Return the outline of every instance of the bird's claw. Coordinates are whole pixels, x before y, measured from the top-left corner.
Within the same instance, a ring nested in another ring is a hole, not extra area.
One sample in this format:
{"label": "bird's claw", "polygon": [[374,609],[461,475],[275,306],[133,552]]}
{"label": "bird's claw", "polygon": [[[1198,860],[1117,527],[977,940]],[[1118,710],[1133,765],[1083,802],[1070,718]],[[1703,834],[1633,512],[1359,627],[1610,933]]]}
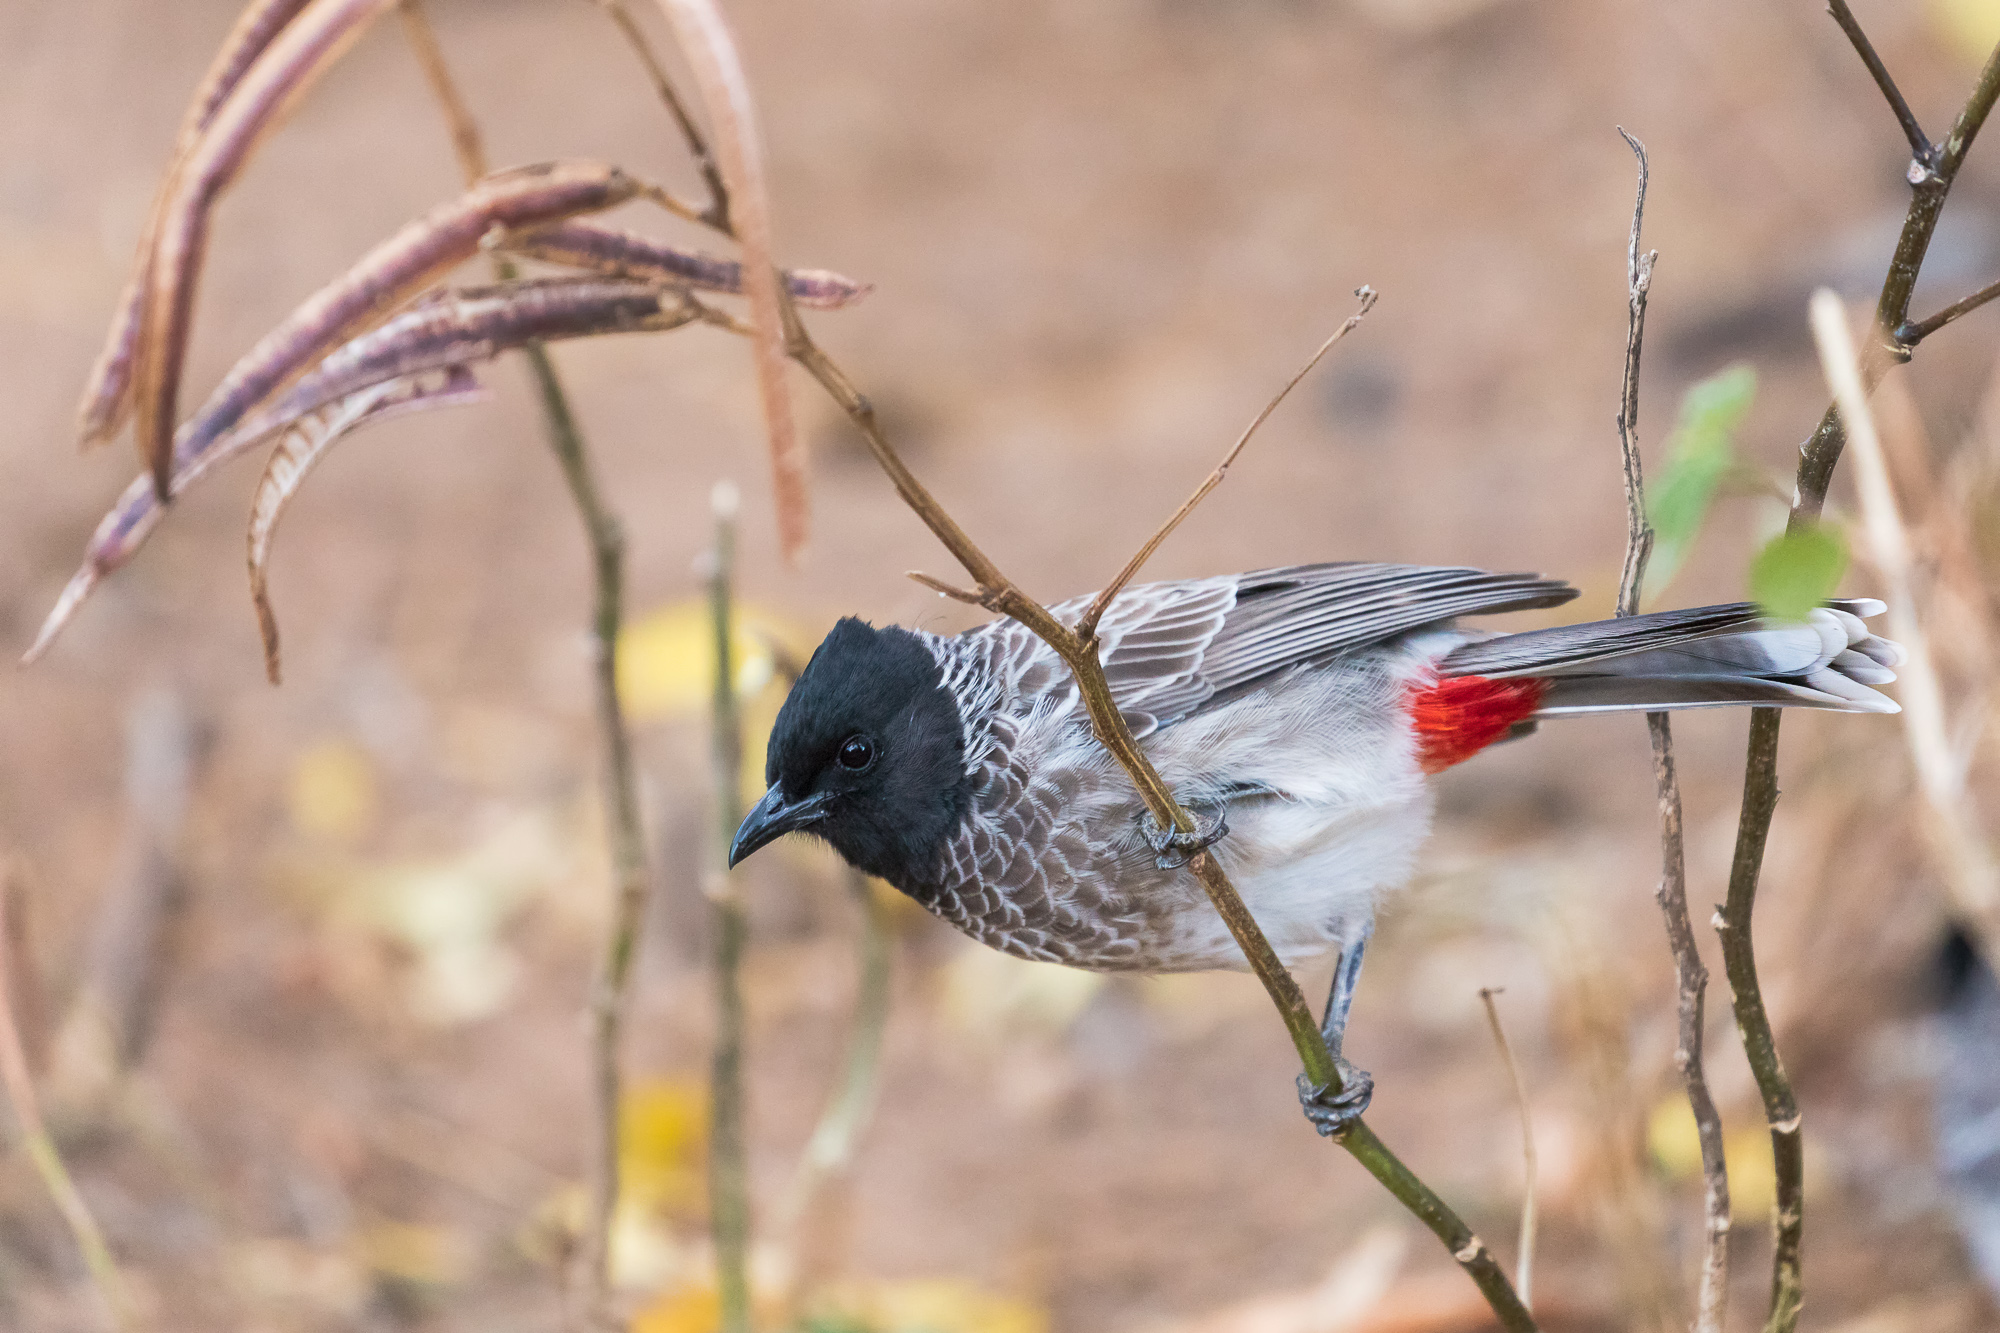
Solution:
{"label": "bird's claw", "polygon": [[1230,831],[1225,813],[1219,809],[1212,823],[1191,832],[1183,832],[1175,828],[1162,828],[1148,811],[1143,816],[1143,833],[1155,854],[1156,864],[1162,871],[1182,868],[1194,857],[1225,837]]}
{"label": "bird's claw", "polygon": [[1303,1072],[1297,1077],[1297,1087],[1304,1114],[1322,1137],[1337,1138],[1342,1136],[1359,1120],[1369,1105],[1373,1090],[1373,1076],[1336,1055],[1334,1059],[1340,1078],[1339,1092],[1333,1092],[1330,1085],[1314,1085]]}

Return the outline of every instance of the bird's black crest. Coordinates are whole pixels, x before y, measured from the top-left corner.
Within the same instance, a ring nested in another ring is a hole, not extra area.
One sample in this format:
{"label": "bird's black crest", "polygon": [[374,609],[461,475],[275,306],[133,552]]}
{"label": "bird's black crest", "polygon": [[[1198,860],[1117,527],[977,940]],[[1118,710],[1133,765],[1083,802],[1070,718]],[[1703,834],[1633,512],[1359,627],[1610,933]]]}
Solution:
{"label": "bird's black crest", "polygon": [[[853,864],[913,893],[933,877],[946,841],[969,810],[970,799],[959,710],[933,656],[917,635],[896,627],[877,629],[856,618],[841,619],[815,652],[783,706],[771,734],[766,763],[766,783],[781,785],[787,799],[800,800],[817,793],[833,793],[827,817],[812,828]],[[863,772],[850,772],[838,762],[843,747],[855,737],[866,737],[877,753]]]}

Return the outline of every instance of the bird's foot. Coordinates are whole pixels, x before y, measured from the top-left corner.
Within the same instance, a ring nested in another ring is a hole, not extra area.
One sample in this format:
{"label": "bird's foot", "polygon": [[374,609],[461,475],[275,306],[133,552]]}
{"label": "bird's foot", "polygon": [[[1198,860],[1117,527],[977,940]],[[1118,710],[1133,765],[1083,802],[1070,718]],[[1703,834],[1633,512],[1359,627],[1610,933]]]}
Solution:
{"label": "bird's foot", "polygon": [[1369,1105],[1373,1090],[1373,1076],[1336,1055],[1334,1059],[1340,1078],[1339,1092],[1333,1092],[1331,1087],[1312,1084],[1303,1072],[1297,1077],[1297,1087],[1304,1114],[1322,1137],[1337,1138],[1342,1136],[1358,1121]]}
{"label": "bird's foot", "polygon": [[1225,813],[1219,806],[1213,821],[1191,832],[1183,832],[1174,828],[1162,828],[1148,811],[1142,815],[1142,831],[1156,855],[1156,864],[1161,871],[1182,868],[1194,857],[1225,837],[1230,832]]}

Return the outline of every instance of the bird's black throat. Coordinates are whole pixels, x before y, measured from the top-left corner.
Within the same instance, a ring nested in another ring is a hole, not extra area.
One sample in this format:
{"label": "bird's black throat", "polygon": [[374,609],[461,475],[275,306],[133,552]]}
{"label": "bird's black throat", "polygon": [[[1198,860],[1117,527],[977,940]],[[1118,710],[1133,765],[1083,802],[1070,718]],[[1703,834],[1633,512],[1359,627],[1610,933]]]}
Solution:
{"label": "bird's black throat", "polygon": [[[791,802],[825,796],[827,812],[808,827],[829,842],[850,863],[920,898],[937,879],[948,841],[971,812],[972,785],[964,766],[964,744],[959,705],[946,686],[936,658],[919,635],[896,627],[874,628],[857,618],[838,621],[801,674],[772,728],[765,775]],[[855,738],[865,738],[877,753],[864,771],[851,772],[840,763],[843,750]]]}

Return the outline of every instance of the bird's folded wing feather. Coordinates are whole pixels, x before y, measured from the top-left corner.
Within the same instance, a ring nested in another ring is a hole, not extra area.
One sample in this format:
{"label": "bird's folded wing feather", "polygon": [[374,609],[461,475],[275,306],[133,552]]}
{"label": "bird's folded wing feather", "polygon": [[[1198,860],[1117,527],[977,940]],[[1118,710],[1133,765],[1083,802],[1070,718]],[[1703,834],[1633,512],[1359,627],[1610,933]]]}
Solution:
{"label": "bird's folded wing feather", "polygon": [[[1553,606],[1577,595],[1567,584],[1524,574],[1495,574],[1473,569],[1358,563],[1295,566],[1211,579],[1138,585],[1123,592],[1108,609],[1098,629],[1107,682],[1137,735],[1192,713],[1218,695],[1250,686],[1286,668],[1351,652],[1457,616]],[[971,633],[993,635],[994,657],[1014,658],[1004,670],[1017,704],[1054,704],[1075,689],[1054,653],[1011,622],[996,622]],[[1082,597],[1050,609],[1066,623],[1074,623],[1090,602]]]}

